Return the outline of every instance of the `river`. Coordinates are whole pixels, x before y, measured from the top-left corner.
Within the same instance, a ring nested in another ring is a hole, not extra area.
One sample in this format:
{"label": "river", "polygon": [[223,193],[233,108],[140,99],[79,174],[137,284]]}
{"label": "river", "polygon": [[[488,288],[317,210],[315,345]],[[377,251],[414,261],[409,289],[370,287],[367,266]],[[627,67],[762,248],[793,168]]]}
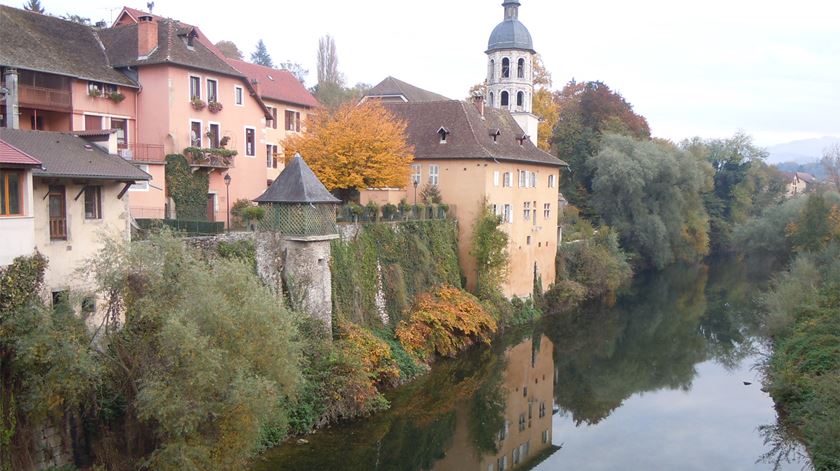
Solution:
{"label": "river", "polygon": [[388,394],[392,408],[372,417],[327,428],[302,440],[291,440],[258,458],[253,470],[406,470],[501,471],[510,469],[573,470],[797,470],[809,468],[800,446],[780,439],[772,400],[761,389],[760,364],[768,348],[758,333],[755,300],[772,271],[770,266],[758,267],[729,260],[703,265],[675,267],[640,279],[611,306],[591,305],[565,312],[550,312],[534,326],[508,330],[489,346],[472,349],[455,359],[438,362],[429,374]]}

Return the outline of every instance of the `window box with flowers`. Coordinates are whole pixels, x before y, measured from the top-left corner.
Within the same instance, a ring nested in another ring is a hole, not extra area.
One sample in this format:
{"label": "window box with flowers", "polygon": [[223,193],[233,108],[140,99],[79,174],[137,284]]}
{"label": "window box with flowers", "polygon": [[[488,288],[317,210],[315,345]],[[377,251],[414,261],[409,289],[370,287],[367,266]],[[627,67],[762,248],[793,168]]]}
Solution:
{"label": "window box with flowers", "polygon": [[205,102],[199,98],[195,97],[191,100],[191,104],[194,109],[198,111],[202,110],[207,106]]}
{"label": "window box with flowers", "polygon": [[219,102],[215,101],[210,101],[208,104],[208,110],[213,113],[217,113],[221,111],[223,109],[223,105]]}
{"label": "window box with flowers", "polygon": [[125,95],[117,91],[115,91],[108,94],[107,98],[111,100],[111,101],[115,103],[119,103],[125,99]]}
{"label": "window box with flowers", "polygon": [[102,90],[98,88],[92,87],[91,86],[88,90],[88,95],[92,97],[101,97],[103,94]]}

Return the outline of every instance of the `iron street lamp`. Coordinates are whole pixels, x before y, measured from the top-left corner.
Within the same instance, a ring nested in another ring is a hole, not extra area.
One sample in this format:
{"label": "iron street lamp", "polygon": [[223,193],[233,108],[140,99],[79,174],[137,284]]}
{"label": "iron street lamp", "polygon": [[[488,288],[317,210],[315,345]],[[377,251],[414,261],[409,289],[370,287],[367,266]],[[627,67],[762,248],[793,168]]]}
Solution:
{"label": "iron street lamp", "polygon": [[229,188],[232,179],[228,172],[224,178],[224,182],[226,186],[226,194],[227,216],[227,231],[230,232],[230,207]]}

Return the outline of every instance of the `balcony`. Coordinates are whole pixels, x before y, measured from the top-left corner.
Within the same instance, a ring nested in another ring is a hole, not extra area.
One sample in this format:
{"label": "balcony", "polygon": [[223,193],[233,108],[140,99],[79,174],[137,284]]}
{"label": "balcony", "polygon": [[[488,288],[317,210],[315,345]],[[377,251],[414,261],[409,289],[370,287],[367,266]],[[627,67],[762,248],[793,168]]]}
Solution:
{"label": "balcony", "polygon": [[161,163],[165,162],[164,145],[154,144],[131,143],[126,145],[120,145],[118,151],[120,156],[127,160],[138,162]]}
{"label": "balcony", "polygon": [[19,93],[19,104],[21,107],[34,108],[57,111],[71,111],[72,107],[71,92],[68,90],[64,90],[38,87],[20,84],[18,87]]}
{"label": "balcony", "polygon": [[234,158],[238,152],[220,148],[204,148],[191,147],[184,149],[184,154],[190,166],[196,168],[219,169],[227,169],[234,166]]}

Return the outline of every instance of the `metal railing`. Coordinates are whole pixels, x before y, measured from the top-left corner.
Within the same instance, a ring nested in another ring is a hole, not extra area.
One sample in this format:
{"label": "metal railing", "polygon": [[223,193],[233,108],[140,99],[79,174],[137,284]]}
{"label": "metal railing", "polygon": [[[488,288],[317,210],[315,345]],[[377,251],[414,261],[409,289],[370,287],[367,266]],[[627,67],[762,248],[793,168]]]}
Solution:
{"label": "metal railing", "polygon": [[159,144],[128,143],[117,150],[120,156],[127,160],[143,162],[165,162],[165,155],[164,146]]}

